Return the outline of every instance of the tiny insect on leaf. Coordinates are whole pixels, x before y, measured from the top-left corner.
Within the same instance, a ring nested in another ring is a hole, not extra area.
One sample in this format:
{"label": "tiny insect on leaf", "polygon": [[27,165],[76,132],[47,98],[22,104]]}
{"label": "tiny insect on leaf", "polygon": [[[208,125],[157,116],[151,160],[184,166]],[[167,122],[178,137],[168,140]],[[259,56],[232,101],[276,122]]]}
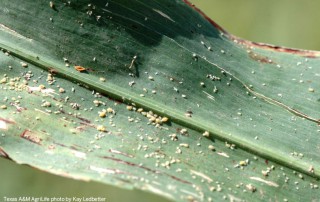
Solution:
{"label": "tiny insect on leaf", "polygon": [[82,72],[86,71],[87,69],[81,66],[74,66],[74,67],[77,71]]}

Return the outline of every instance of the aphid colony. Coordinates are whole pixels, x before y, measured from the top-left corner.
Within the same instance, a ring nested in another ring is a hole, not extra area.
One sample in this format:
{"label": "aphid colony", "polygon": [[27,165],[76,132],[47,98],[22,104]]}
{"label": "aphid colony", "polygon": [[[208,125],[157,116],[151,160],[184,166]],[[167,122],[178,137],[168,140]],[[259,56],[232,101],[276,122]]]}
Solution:
{"label": "aphid colony", "polygon": [[[5,84],[10,87],[3,87],[3,89],[7,89],[18,91],[26,90],[31,93],[34,91],[42,92],[44,96],[51,95],[48,93],[52,93],[56,94],[54,89],[48,88],[43,84],[39,84],[37,87],[33,87],[29,86],[28,81],[30,81],[33,76],[32,71],[28,71],[23,73],[21,77],[10,78],[6,75],[0,80],[0,84]],[[62,105],[53,104],[52,101],[42,100],[41,107],[48,108],[43,111],[39,109],[35,109],[43,113],[49,114],[53,111],[49,109],[56,105],[62,109]],[[109,107],[109,108],[103,110],[98,113],[99,117],[103,118],[107,116],[107,112],[108,113],[115,115],[115,110]],[[46,77],[46,81],[48,85],[52,85],[56,83],[53,73],[48,73]],[[70,103],[70,107],[75,110],[79,110],[81,106],[77,103],[73,102],[74,103]],[[59,94],[62,94],[66,92],[64,88],[57,85]],[[95,128],[101,132],[105,132],[106,128],[100,125]],[[76,70],[81,72],[87,69],[80,66],[75,66]],[[97,106],[105,103],[94,99],[93,103]],[[21,108],[19,100],[15,100],[15,105],[17,109]],[[28,69],[28,64],[21,61],[21,66]],[[7,105],[0,105],[0,109],[7,109]],[[63,100],[68,103],[69,98],[68,96]],[[100,81],[105,81],[105,78],[100,78]],[[33,80],[33,83],[38,83],[38,80]],[[55,111],[54,114],[59,114],[59,111]],[[71,92],[76,91],[72,87]],[[36,120],[40,120],[40,117],[36,117]],[[44,76],[42,75],[37,79],[40,79]],[[69,61],[65,58],[64,59],[65,61]],[[22,81],[22,77],[25,77]]]}
{"label": "aphid colony", "polygon": [[98,112],[99,116],[99,117],[104,118],[106,117],[108,113],[115,114],[115,112],[112,108],[108,107],[110,108],[104,109],[103,110]]}
{"label": "aphid colony", "polygon": [[149,122],[153,124],[157,127],[159,127],[164,123],[168,122],[170,120],[166,117],[162,117],[158,115],[151,111],[147,112],[142,108],[138,108],[138,109],[135,107],[131,105],[126,106],[127,110],[131,111],[135,111],[142,114],[143,115],[149,119]]}

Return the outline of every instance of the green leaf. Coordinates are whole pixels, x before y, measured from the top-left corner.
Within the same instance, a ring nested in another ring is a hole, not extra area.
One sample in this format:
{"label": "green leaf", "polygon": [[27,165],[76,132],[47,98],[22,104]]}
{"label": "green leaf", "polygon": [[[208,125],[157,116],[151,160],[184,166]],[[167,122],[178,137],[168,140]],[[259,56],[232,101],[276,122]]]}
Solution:
{"label": "green leaf", "polygon": [[0,126],[1,133],[0,150],[2,155],[21,164],[27,164],[51,173],[82,180],[93,180],[129,189],[135,188],[151,192],[176,201],[206,201],[228,199],[232,201],[257,199],[264,200],[314,200],[318,198],[318,181],[320,169],[319,144],[319,65],[319,52],[294,50],[249,42],[230,35],[185,1],[177,0],[94,1],[80,0],[75,2],[55,1],[51,4],[46,1],[32,1],[2,0],[3,11],[0,15],[0,46],[4,53],[0,57],[2,78],[0,84],[1,99]]}

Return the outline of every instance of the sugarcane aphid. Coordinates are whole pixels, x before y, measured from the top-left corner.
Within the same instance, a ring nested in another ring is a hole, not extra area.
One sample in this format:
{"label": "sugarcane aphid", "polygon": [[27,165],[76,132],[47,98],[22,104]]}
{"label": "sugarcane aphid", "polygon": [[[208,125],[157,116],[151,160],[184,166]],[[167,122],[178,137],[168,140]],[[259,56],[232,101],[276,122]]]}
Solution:
{"label": "sugarcane aphid", "polygon": [[49,4],[50,8],[51,8],[56,11],[57,11],[57,9],[53,1],[50,1]]}
{"label": "sugarcane aphid", "polygon": [[54,3],[52,2],[54,1],[50,1],[49,4],[52,9],[56,8],[55,7]]}

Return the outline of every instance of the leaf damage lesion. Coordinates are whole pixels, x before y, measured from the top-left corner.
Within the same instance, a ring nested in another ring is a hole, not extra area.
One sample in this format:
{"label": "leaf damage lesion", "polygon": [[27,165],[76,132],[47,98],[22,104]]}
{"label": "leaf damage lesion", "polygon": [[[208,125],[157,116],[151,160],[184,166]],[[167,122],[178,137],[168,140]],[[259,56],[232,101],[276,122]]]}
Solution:
{"label": "leaf damage lesion", "polygon": [[8,124],[15,124],[17,123],[13,120],[8,119],[0,117],[0,121],[2,121]]}
{"label": "leaf damage lesion", "polygon": [[0,147],[0,156],[5,157],[3,158],[11,159],[7,153]]}
{"label": "leaf damage lesion", "polygon": [[287,53],[297,55],[308,58],[317,58],[320,56],[320,52],[318,51],[314,51],[297,49],[284,47],[272,45],[271,44],[254,42],[243,39],[240,38],[229,34],[229,38],[238,44],[246,46],[251,48],[255,47],[257,48],[269,50],[279,52]]}
{"label": "leaf damage lesion", "polygon": [[43,140],[40,135],[41,134],[39,134],[36,132],[31,131],[27,129],[25,129],[20,135],[20,137],[29,141],[36,144],[41,145],[42,140]]}
{"label": "leaf damage lesion", "polygon": [[184,184],[192,184],[192,183],[186,180],[170,174],[163,172],[159,170],[155,170],[142,165],[127,161],[118,158],[107,156],[101,156],[100,158],[108,160],[116,161],[116,162],[127,165],[128,166],[140,168],[146,171],[157,174],[162,174],[167,176],[176,181],[180,182]]}
{"label": "leaf damage lesion", "polygon": [[0,117],[0,130],[8,130],[8,125],[11,124],[15,124],[15,121],[7,119]]}
{"label": "leaf damage lesion", "polygon": [[250,58],[261,63],[271,64],[275,64],[275,62],[269,58],[269,57],[258,54],[252,51],[249,51],[248,54]]}

